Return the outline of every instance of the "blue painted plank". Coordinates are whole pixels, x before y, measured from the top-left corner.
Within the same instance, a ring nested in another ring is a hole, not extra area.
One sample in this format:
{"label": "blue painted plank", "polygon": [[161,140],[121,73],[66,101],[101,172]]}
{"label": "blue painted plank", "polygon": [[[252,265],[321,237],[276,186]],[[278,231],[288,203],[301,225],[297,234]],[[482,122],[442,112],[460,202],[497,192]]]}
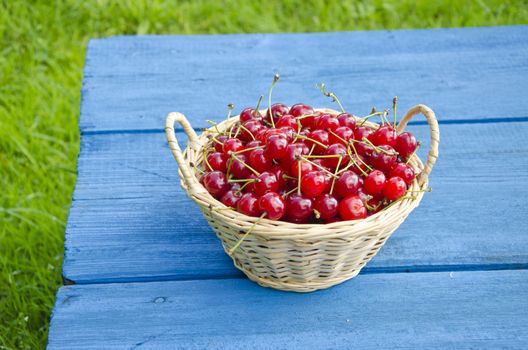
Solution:
{"label": "blue painted plank", "polygon": [[274,72],[279,71],[283,78],[274,91],[274,99],[293,104],[302,100],[317,106],[327,106],[331,103],[314,87],[316,83],[324,82],[339,95],[348,110],[359,115],[368,113],[373,105],[380,109],[390,107],[393,95],[400,95],[400,112],[417,103],[425,103],[431,106],[442,120],[501,118],[528,118],[528,100],[525,93],[528,89],[528,26],[508,27],[355,32],[343,33],[167,36],[115,37],[90,41],[88,49],[83,83],[80,127],[81,131],[161,129],[165,115],[174,110],[185,113],[196,127],[205,127],[205,119],[220,120],[225,117],[227,103],[234,102],[239,112],[243,107],[254,105],[260,94],[266,94]]}
{"label": "blue painted plank", "polygon": [[[177,168],[162,133],[145,134],[112,134],[83,136],[78,164],[79,172],[66,232],[65,255],[63,275],[76,283],[231,277],[240,275],[223,251],[219,242],[192,201],[186,198],[179,186]],[[446,125],[442,127],[442,140],[439,160],[430,180],[434,192],[426,194],[420,206],[395,233],[377,256],[366,267],[365,272],[520,268],[528,266],[528,228],[525,224],[528,187],[521,185],[528,180],[528,146],[525,141],[528,130],[528,123],[499,123],[489,124]],[[427,141],[427,127],[413,126],[413,130],[420,139]]]}
{"label": "blue painted plank", "polygon": [[263,288],[247,280],[238,279],[116,284],[62,287],[58,292],[49,335],[49,350],[70,349],[301,349],[527,349],[528,342],[528,270],[514,271],[458,272],[361,275],[350,281],[330,289],[309,294],[286,293]]}

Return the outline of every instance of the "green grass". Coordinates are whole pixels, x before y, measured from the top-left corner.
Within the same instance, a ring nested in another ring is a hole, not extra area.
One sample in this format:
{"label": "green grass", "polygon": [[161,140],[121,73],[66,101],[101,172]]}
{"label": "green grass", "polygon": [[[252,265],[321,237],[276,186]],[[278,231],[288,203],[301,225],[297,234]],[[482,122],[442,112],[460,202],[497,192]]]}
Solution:
{"label": "green grass", "polygon": [[477,1],[399,0],[357,1],[292,0],[280,2],[220,1],[30,1],[3,0],[0,5],[0,183],[2,192],[0,198],[0,349],[18,349],[43,348],[46,343],[49,316],[55,293],[61,282],[60,273],[63,250],[63,234],[75,177],[75,165],[79,139],[77,127],[83,62],[86,44],[90,38],[124,34],[177,33],[296,32],[372,29],[499,25],[528,23],[528,0],[518,1],[483,0]]}

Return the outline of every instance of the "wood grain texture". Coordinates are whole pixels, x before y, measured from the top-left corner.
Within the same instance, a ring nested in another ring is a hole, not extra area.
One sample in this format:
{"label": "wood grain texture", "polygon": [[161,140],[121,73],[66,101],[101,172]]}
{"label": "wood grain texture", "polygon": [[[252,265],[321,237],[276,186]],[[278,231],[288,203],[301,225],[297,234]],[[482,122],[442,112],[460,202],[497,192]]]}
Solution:
{"label": "wood grain texture", "polygon": [[116,284],[62,287],[58,293],[49,336],[49,350],[68,349],[227,349],[341,349],[348,348],[371,349],[526,349],[528,342],[528,270],[516,271],[495,271],[360,275],[355,279],[331,289],[308,294],[281,292],[263,288],[247,280],[239,279]]}
{"label": "wood grain texture", "polygon": [[171,111],[182,111],[196,127],[204,127],[206,119],[221,120],[225,118],[228,103],[233,102],[239,112],[243,107],[255,105],[259,94],[266,95],[274,72],[279,71],[282,77],[274,92],[274,100],[292,104],[302,100],[319,107],[331,104],[314,85],[324,81],[341,99],[348,110],[359,115],[367,114],[373,105],[381,109],[390,107],[393,95],[399,95],[401,112],[418,103],[425,103],[435,110],[440,120],[528,117],[528,100],[525,93],[528,88],[528,26],[481,28],[381,31],[337,33],[248,35],[116,37],[92,40],[88,48],[83,84],[80,127],[82,132],[140,129],[161,129],[166,114]]}
{"label": "wood grain texture", "polygon": [[[140,134],[83,135],[78,167],[79,172],[66,232],[64,277],[77,283],[206,278],[226,278],[240,275],[222,249],[220,244],[194,204],[180,189],[176,166],[162,133]],[[528,266],[528,229],[525,224],[528,187],[521,185],[528,180],[528,146],[524,140],[528,132],[528,123],[446,125],[441,128],[442,138],[440,157],[431,177],[433,192],[426,195],[420,206],[394,234],[380,252],[365,268],[363,272],[522,268]],[[427,126],[411,126],[419,139],[427,140]]]}

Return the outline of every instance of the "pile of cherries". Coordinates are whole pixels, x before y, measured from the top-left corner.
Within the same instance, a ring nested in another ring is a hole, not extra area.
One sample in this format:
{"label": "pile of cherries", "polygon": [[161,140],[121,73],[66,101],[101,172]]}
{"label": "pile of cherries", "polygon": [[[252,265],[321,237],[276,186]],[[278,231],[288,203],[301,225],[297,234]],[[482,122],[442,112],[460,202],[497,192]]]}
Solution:
{"label": "pile of cherries", "polygon": [[410,132],[397,133],[394,124],[387,121],[374,130],[363,123],[369,117],[383,114],[378,111],[362,119],[347,113],[336,115],[319,112],[305,104],[295,104],[291,108],[281,103],[275,103],[263,113],[253,108],[245,108],[240,115],[240,119],[224,132],[212,129],[211,142],[205,152],[200,180],[209,193],[226,205],[246,215],[296,223],[327,223],[345,220],[361,219],[378,212],[393,202],[403,198],[415,177],[415,171],[407,162],[419,145]]}

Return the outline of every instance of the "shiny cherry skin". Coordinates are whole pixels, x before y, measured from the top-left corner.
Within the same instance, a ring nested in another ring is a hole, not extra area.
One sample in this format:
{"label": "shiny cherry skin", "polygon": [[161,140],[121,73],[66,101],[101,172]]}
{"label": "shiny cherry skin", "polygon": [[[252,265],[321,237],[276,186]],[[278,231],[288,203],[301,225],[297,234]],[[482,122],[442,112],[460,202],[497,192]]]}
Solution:
{"label": "shiny cherry skin", "polygon": [[396,144],[394,147],[397,152],[404,158],[406,158],[412,154],[416,149],[418,145],[418,144],[415,137],[412,133],[408,132],[404,132],[398,136]]}
{"label": "shiny cherry skin", "polygon": [[281,163],[285,165],[286,166],[291,166],[292,163],[296,161],[299,156],[309,154],[310,149],[309,148],[304,142],[295,142],[297,143],[290,144],[288,145],[285,157],[282,159]]}
{"label": "shiny cherry skin", "polygon": [[375,131],[372,136],[372,140],[375,145],[388,145],[394,147],[397,141],[398,135],[396,131],[393,126],[388,124],[384,124]]}
{"label": "shiny cherry skin", "polygon": [[341,162],[339,162],[339,158],[335,157],[329,158],[324,159],[327,166],[331,171],[335,171],[338,165],[342,168],[347,165],[350,160],[348,156],[346,147],[339,143],[336,143],[329,146],[326,150],[324,154],[327,156],[331,156],[342,155]]}
{"label": "shiny cherry skin", "polygon": [[359,196],[355,195],[351,195],[343,199],[339,204],[339,211],[340,217],[344,220],[356,220],[364,218],[367,216],[367,210],[364,203]]}
{"label": "shiny cherry skin", "polygon": [[[373,132],[370,128],[363,126],[361,126],[356,128],[354,132],[354,139],[358,141],[363,141],[363,138],[370,140],[371,136]],[[372,155],[373,149],[373,148],[367,144],[354,142],[353,145],[359,155],[368,156]]]}
{"label": "shiny cherry skin", "polygon": [[229,207],[236,208],[238,202],[242,195],[236,190],[230,189],[232,190],[227,191],[221,198],[221,202],[225,205]]}
{"label": "shiny cherry skin", "polygon": [[[272,112],[274,122],[276,126],[277,127],[276,123],[285,115],[287,115],[289,111],[289,107],[286,105],[282,103],[276,103],[271,106],[271,114]],[[267,121],[271,123],[270,115],[269,114],[269,110],[267,110],[266,113],[266,117]]]}
{"label": "shiny cherry skin", "polygon": [[344,126],[339,126],[341,127],[336,128],[334,132],[333,133],[329,133],[329,143],[332,144],[339,143],[345,145],[347,145],[349,140],[353,138],[354,134],[352,129],[348,127]]}
{"label": "shiny cherry skin", "polygon": [[204,164],[207,171],[220,171],[225,173],[227,169],[227,165],[228,155],[227,157],[224,153],[218,152],[212,152],[214,153],[210,153],[207,157],[207,162]]}
{"label": "shiny cherry skin", "polygon": [[268,137],[266,141],[267,151],[269,157],[273,159],[279,160],[286,156],[287,148],[289,144],[288,139],[284,135],[280,134],[275,134]]}
{"label": "shiny cherry skin", "polygon": [[[314,110],[311,106],[304,104],[300,103],[294,105],[290,108],[289,113],[290,114],[294,117],[299,117],[301,116],[314,114]],[[301,119],[300,118],[301,125],[304,127],[309,127],[313,124],[314,117],[306,117]]]}
{"label": "shiny cherry skin", "polygon": [[293,177],[297,178],[299,175],[299,166],[300,164],[301,172],[301,177],[313,171],[314,170],[314,166],[310,163],[304,160],[300,160],[293,162],[290,169],[290,175]]}
{"label": "shiny cherry skin", "polygon": [[295,222],[303,222],[309,218],[312,214],[313,204],[312,200],[302,195],[298,195],[294,193],[289,196],[286,200],[286,216],[291,220]]}
{"label": "shiny cherry skin", "polygon": [[388,172],[395,165],[397,161],[397,157],[396,152],[391,146],[386,145],[377,146],[381,149],[386,152],[379,151],[381,152],[374,151],[370,157],[370,162],[373,167],[384,172]]}
{"label": "shiny cherry skin", "polygon": [[237,211],[243,214],[256,217],[260,216],[260,210],[258,204],[258,197],[254,194],[250,192],[243,194],[237,203]]}
{"label": "shiny cherry skin", "polygon": [[236,138],[228,138],[224,143],[223,148],[223,152],[228,156],[231,152],[235,153],[244,149],[244,145],[242,141]]}
{"label": "shiny cherry skin", "polygon": [[271,159],[265,149],[261,148],[260,148],[249,152],[249,165],[259,172],[263,172],[270,169],[273,164]]}
{"label": "shiny cherry skin", "polygon": [[378,170],[374,170],[365,178],[364,183],[364,188],[365,192],[373,196],[378,196],[382,194],[385,185],[387,180],[385,175],[382,171]]}
{"label": "shiny cherry skin", "polygon": [[256,139],[258,140],[253,140],[247,143],[245,147],[247,149],[258,147],[264,146],[263,145],[263,144],[260,140]]}
{"label": "shiny cherry skin", "polygon": [[311,140],[306,140],[306,142],[310,149],[314,144],[314,150],[315,154],[324,154],[326,147],[321,146],[320,144],[327,146],[328,146],[329,142],[329,135],[327,131],[318,129],[311,132],[310,133],[308,137],[313,140],[317,141],[318,143],[310,141]]}
{"label": "shiny cherry skin", "polygon": [[310,198],[316,197],[322,194],[326,188],[326,183],[324,175],[319,171],[314,171],[304,175],[301,179],[301,190],[304,195]]}
{"label": "shiny cherry skin", "polygon": [[277,179],[274,173],[266,171],[257,176],[256,181],[253,185],[253,191],[257,196],[261,196],[268,192],[275,192],[279,189],[279,184]]}
{"label": "shiny cherry skin", "polygon": [[[252,172],[250,170],[245,164],[248,164],[249,161],[248,156],[242,153],[235,156],[237,157],[230,160],[228,160],[228,167],[230,170],[230,174],[232,174],[235,179],[247,179]],[[232,162],[231,163],[230,167],[229,166],[229,162]]]}
{"label": "shiny cherry skin", "polygon": [[213,172],[206,173],[203,177],[203,184],[209,193],[216,198],[222,197],[229,188],[229,185],[226,177],[224,173],[220,171],[211,171]]}
{"label": "shiny cherry skin", "polygon": [[364,188],[360,188],[358,191],[358,195],[365,204],[366,207],[369,215],[377,212],[381,210],[382,208],[383,196],[375,197],[365,192]]}
{"label": "shiny cherry skin", "polygon": [[264,128],[260,121],[256,120],[250,120],[243,123],[244,128],[241,128],[238,137],[241,140],[245,142],[249,142],[255,139],[259,131]]}
{"label": "shiny cherry skin", "polygon": [[261,121],[263,118],[260,112],[255,110],[254,108],[246,108],[241,112],[240,117],[240,122],[244,123],[245,122],[249,120],[253,120],[253,119]]}
{"label": "shiny cherry skin", "polygon": [[337,116],[340,126],[345,126],[353,130],[356,128],[356,119],[351,114],[347,113],[342,113]]}
{"label": "shiny cherry skin", "polygon": [[227,136],[221,135],[219,135],[215,137],[215,138],[217,142],[213,141],[215,150],[218,152],[223,152],[223,146],[226,140],[228,139]]}
{"label": "shiny cherry skin", "polygon": [[265,213],[267,218],[273,220],[278,220],[282,218],[286,212],[286,205],[284,200],[280,194],[273,192],[268,192],[262,196],[258,201],[259,208],[262,213]]}
{"label": "shiny cherry skin", "polygon": [[401,177],[395,176],[388,179],[384,187],[383,191],[383,195],[389,200],[395,200],[401,198],[406,192],[407,186],[404,180]]}
{"label": "shiny cherry skin", "polygon": [[283,178],[286,173],[284,169],[278,164],[276,164],[271,167],[269,171],[274,174],[277,180],[279,190],[285,188],[285,187],[287,183],[287,179]]}
{"label": "shiny cherry skin", "polygon": [[319,213],[319,217],[324,220],[332,218],[336,216],[338,212],[339,203],[335,196],[327,193],[319,196],[314,200],[313,205],[314,209]]}
{"label": "shiny cherry skin", "polygon": [[283,115],[276,123],[276,128],[278,128],[286,126],[293,128],[295,130],[299,129],[298,128],[298,125],[296,119],[292,115],[286,114],[287,115]]}
{"label": "shiny cherry skin", "polygon": [[348,170],[342,173],[336,181],[334,190],[337,196],[342,198],[357,194],[358,190],[361,185],[359,176],[352,171]]}
{"label": "shiny cherry skin", "polygon": [[330,114],[324,114],[318,118],[316,124],[315,122],[313,128],[324,130],[330,130],[335,131],[340,125],[338,119],[334,116]]}
{"label": "shiny cherry skin", "polygon": [[410,186],[415,178],[415,172],[411,166],[405,163],[398,163],[390,170],[389,175],[389,177],[394,177],[396,176],[402,178],[408,186]]}

